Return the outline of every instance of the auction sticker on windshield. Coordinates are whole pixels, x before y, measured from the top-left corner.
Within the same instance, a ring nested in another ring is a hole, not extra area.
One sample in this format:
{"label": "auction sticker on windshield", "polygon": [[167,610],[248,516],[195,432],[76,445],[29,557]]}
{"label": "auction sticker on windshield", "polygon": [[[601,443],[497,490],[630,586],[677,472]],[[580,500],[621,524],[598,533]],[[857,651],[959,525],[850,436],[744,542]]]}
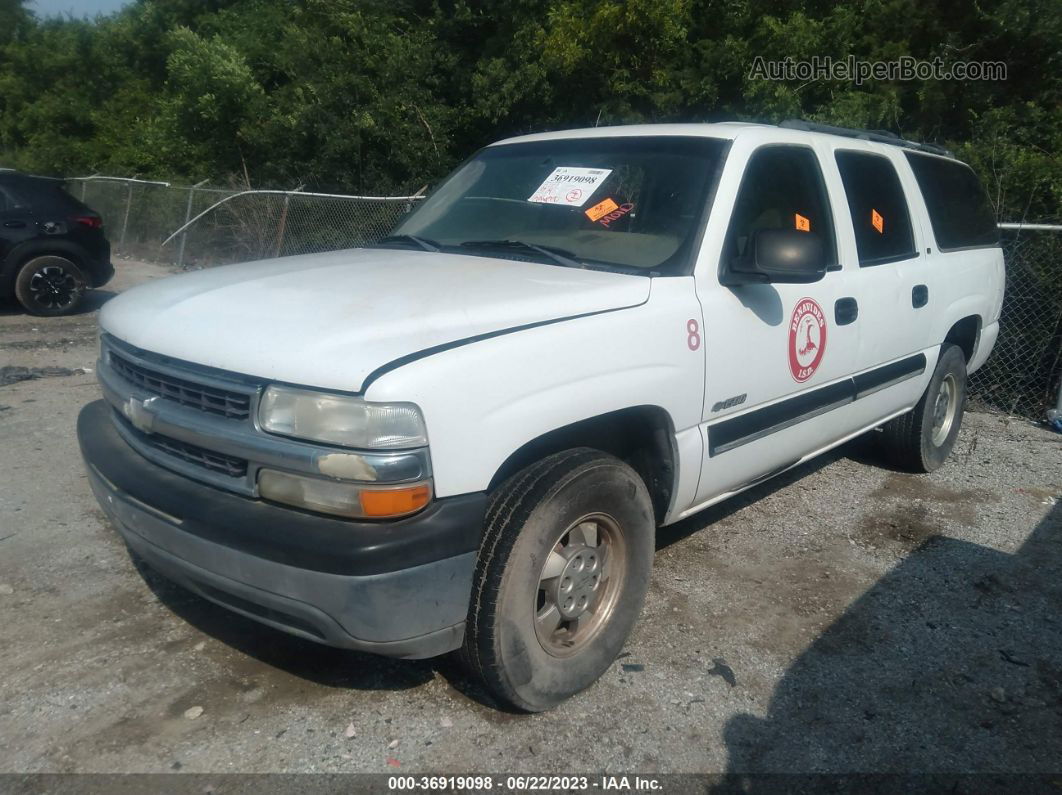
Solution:
{"label": "auction sticker on windshield", "polygon": [[556,204],[579,207],[587,201],[597,188],[611,173],[611,169],[598,169],[579,167],[557,167],[543,182],[529,198],[529,202]]}

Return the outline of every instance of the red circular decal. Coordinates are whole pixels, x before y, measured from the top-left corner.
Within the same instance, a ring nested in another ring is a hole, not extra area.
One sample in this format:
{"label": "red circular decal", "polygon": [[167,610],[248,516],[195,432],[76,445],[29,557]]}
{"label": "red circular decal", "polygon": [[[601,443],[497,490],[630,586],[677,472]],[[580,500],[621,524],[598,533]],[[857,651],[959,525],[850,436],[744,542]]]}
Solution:
{"label": "red circular decal", "polygon": [[569,202],[575,202],[582,198],[582,189],[572,189],[567,193],[566,200]]}
{"label": "red circular decal", "polygon": [[791,374],[797,382],[805,382],[813,376],[822,361],[827,343],[827,325],[825,315],[821,307],[811,298],[803,298],[798,301],[791,318],[788,337],[788,357]]}

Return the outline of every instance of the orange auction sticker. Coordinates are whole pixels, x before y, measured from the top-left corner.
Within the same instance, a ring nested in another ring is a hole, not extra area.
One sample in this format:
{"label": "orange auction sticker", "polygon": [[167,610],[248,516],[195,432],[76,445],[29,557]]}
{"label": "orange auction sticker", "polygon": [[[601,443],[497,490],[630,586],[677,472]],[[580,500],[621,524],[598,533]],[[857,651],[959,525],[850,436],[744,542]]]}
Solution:
{"label": "orange auction sticker", "polygon": [[596,221],[601,218],[617,209],[618,205],[611,197],[606,199],[590,208],[585,211],[586,216],[592,221]]}
{"label": "orange auction sticker", "polygon": [[806,217],[796,212],[795,217],[795,226],[796,230],[808,232],[810,231],[810,220]]}
{"label": "orange auction sticker", "polygon": [[884,219],[882,215],[872,208],[871,215],[871,220],[872,226],[876,229],[879,234],[883,234]]}

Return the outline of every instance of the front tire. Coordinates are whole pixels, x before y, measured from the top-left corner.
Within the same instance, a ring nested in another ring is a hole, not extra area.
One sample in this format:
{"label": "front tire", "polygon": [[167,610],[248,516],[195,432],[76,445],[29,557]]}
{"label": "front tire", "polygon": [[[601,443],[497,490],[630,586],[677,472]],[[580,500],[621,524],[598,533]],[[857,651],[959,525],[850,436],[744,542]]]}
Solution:
{"label": "front tire", "polygon": [[644,483],[633,469],[614,457],[586,448],[556,453],[513,476],[492,495],[472,592],[463,656],[470,671],[497,698],[523,711],[546,711],[594,683],[607,670],[622,649],[644,603],[653,558],[655,522],[652,503]]}
{"label": "front tire", "polygon": [[75,263],[64,257],[53,255],[44,255],[30,259],[19,270],[15,283],[15,294],[21,305],[32,314],[40,316],[58,316],[72,313],[80,304],[88,283],[84,274]]}
{"label": "front tire", "polygon": [[886,453],[891,462],[906,471],[926,473],[936,470],[945,463],[953,448],[959,433],[966,400],[966,360],[959,346],[945,343],[942,347],[935,370],[926,391],[913,410],[886,423],[883,438]]}

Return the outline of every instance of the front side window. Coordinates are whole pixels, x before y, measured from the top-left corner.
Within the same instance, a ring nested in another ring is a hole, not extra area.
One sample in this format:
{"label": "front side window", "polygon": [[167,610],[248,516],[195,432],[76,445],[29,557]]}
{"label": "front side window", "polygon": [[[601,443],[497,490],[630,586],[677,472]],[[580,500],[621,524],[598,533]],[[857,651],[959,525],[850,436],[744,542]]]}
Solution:
{"label": "front side window", "polygon": [[860,266],[876,265],[914,257],[916,253],[907,203],[898,175],[889,159],[880,155],[844,150],[838,150],[835,156],[845,191],[854,229]]}
{"label": "front side window", "polygon": [[833,220],[817,157],[811,149],[802,146],[770,145],[754,151],[746,168],[735,203],[724,247],[723,260],[725,266],[737,259],[751,256],[753,239],[757,231],[787,229],[820,235],[829,265],[837,264]]}
{"label": "front side window", "polygon": [[669,136],[552,140],[487,147],[453,173],[417,210],[402,221],[381,245],[403,245],[413,238],[443,250],[622,270],[667,273],[688,272],[715,176],[725,154],[727,142],[719,139]]}
{"label": "front side window", "polygon": [[961,162],[942,157],[908,152],[906,154],[926,203],[937,244],[942,250],[999,245],[999,235],[995,217],[984,189],[973,170]]}

